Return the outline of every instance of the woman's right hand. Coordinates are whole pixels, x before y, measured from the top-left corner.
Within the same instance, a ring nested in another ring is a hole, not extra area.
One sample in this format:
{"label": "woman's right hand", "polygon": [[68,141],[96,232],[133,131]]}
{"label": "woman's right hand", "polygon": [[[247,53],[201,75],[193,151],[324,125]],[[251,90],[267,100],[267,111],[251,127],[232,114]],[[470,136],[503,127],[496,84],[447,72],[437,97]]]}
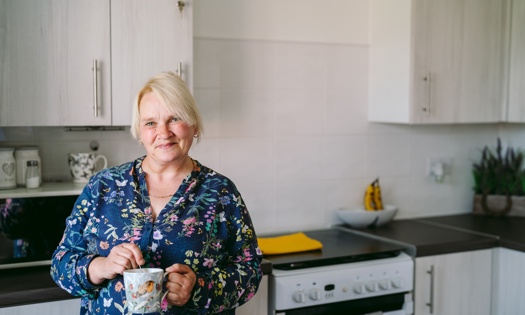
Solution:
{"label": "woman's right hand", "polygon": [[112,248],[109,255],[105,257],[100,256],[93,259],[88,268],[88,277],[90,282],[95,285],[100,284],[107,279],[113,279],[118,275],[122,275],[125,270],[137,268],[145,263],[142,253],[136,244],[128,243],[122,243]]}

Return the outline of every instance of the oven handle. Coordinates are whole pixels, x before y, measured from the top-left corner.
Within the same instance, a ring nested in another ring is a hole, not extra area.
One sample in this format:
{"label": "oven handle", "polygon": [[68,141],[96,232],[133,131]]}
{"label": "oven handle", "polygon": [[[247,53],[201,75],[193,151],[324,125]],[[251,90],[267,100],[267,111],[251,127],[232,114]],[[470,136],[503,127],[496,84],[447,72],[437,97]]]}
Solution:
{"label": "oven handle", "polygon": [[430,314],[433,314],[434,306],[434,278],[435,274],[434,265],[431,265],[430,270],[427,271],[427,272],[430,276],[430,302],[425,304],[430,308]]}

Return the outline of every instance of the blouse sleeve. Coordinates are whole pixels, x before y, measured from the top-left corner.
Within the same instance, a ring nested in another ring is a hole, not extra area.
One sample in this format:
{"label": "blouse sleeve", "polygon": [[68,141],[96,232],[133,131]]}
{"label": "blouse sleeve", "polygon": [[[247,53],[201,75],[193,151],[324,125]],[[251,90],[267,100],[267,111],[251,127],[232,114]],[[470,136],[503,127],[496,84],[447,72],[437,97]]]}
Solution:
{"label": "blouse sleeve", "polygon": [[219,201],[225,212],[219,213],[218,226],[225,226],[228,234],[227,263],[210,269],[209,271],[197,273],[197,280],[192,299],[188,304],[193,305],[200,313],[219,312],[237,307],[249,301],[256,293],[263,276],[261,268],[262,254],[258,246],[255,231],[249,214],[239,193],[233,185],[231,192],[222,191]]}
{"label": "blouse sleeve", "polygon": [[56,283],[62,288],[74,296],[92,296],[100,287],[90,283],[87,276],[88,267],[92,260],[96,255],[91,253],[88,249],[88,245],[83,237],[84,231],[86,230],[89,218],[92,208],[92,204],[90,190],[90,184],[86,186],[74,205],[71,215],[66,220],[66,226],[63,237],[54,253],[52,257],[51,276]]}

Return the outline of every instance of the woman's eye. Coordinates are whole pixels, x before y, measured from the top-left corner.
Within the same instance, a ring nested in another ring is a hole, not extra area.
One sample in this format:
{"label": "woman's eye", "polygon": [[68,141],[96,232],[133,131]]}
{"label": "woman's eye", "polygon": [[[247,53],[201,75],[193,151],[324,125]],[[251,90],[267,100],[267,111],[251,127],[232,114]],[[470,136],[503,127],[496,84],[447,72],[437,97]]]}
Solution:
{"label": "woman's eye", "polygon": [[180,121],[180,118],[174,117],[170,119],[170,122],[176,122]]}
{"label": "woman's eye", "polygon": [[146,121],[145,126],[152,126],[155,124],[152,122],[147,122]]}

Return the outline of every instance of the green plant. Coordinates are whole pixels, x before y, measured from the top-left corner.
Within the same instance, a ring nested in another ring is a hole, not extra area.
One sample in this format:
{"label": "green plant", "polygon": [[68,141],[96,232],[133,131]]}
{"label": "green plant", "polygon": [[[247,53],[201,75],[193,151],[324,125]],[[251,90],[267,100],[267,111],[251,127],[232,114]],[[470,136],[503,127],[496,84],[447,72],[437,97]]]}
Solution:
{"label": "green plant", "polygon": [[525,174],[523,167],[524,155],[522,151],[508,146],[504,153],[502,148],[500,139],[498,138],[496,149],[493,151],[486,145],[481,152],[481,158],[479,162],[473,164],[474,190],[476,194],[487,195],[519,195],[517,196],[525,195]]}

